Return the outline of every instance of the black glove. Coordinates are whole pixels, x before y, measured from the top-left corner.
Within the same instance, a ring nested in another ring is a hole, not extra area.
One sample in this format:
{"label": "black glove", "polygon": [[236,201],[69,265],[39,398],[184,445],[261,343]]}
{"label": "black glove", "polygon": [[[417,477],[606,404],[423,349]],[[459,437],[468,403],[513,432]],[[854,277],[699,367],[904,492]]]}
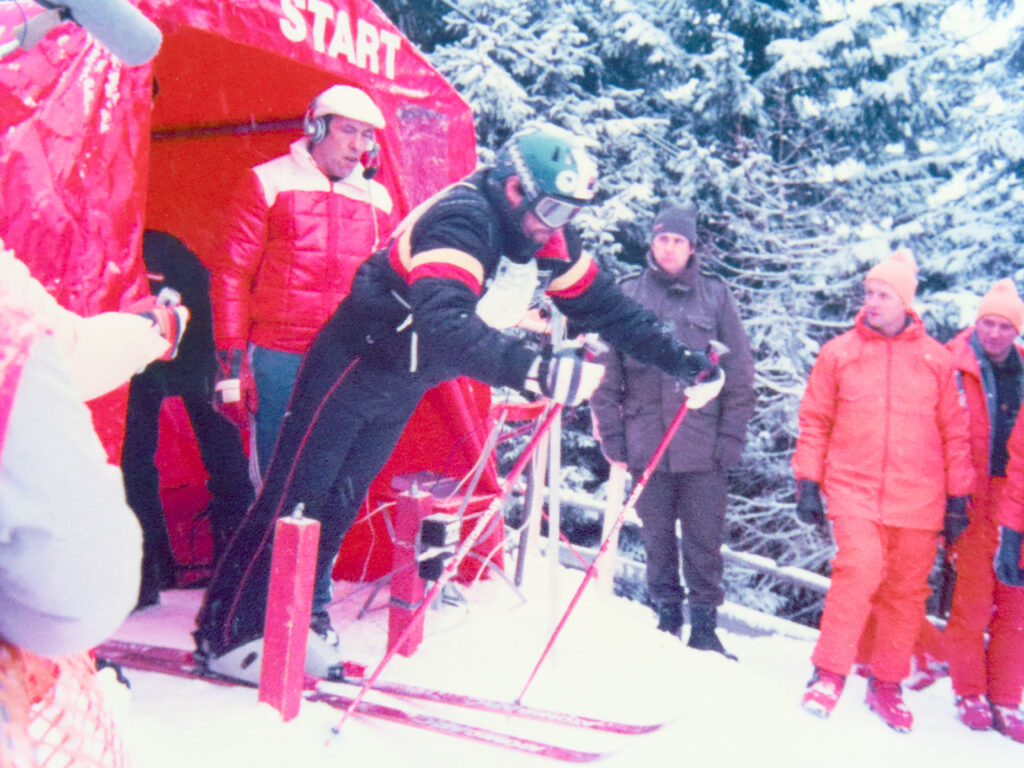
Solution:
{"label": "black glove", "polygon": [[943,531],[943,535],[947,548],[952,547],[968,525],[967,507],[970,500],[970,496],[947,496]]}
{"label": "black glove", "polygon": [[799,479],[797,485],[797,496],[796,513],[799,520],[805,524],[819,526],[824,525],[826,518],[824,508],[822,504],[819,485],[817,482],[806,479]]}
{"label": "black glove", "polygon": [[675,351],[676,355],[670,370],[665,371],[680,380],[683,384],[688,386],[697,382],[699,378],[706,379],[712,379],[717,373],[718,369],[707,353],[689,348],[679,343]]}
{"label": "black glove", "polygon": [[1000,530],[1000,541],[994,563],[995,572],[1000,581],[1008,586],[1017,587],[1024,587],[1024,570],[1020,566],[1022,543],[1024,539],[1024,533],[1001,525]]}

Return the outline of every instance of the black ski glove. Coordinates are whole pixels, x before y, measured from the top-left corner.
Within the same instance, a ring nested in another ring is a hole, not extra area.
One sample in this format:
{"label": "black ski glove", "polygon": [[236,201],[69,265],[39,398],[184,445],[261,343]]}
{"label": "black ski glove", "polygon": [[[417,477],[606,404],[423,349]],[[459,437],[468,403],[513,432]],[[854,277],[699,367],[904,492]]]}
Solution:
{"label": "black ski glove", "polygon": [[713,379],[718,372],[718,368],[707,353],[691,349],[679,343],[675,351],[675,358],[666,373],[678,379],[686,386],[692,385],[700,379]]}
{"label": "black ski glove", "polygon": [[1024,570],[1020,567],[1022,544],[1024,540],[1024,533],[1001,525],[1000,530],[1000,541],[994,563],[995,572],[1000,581],[1008,586],[1017,587],[1024,587]]}
{"label": "black ski glove", "polygon": [[944,520],[943,535],[946,547],[951,548],[968,525],[967,507],[970,500],[970,496],[947,496]]}
{"label": "black ski glove", "polygon": [[822,526],[826,520],[825,511],[821,500],[819,483],[806,479],[799,479],[797,485],[797,494],[796,513],[799,520],[807,525]]}

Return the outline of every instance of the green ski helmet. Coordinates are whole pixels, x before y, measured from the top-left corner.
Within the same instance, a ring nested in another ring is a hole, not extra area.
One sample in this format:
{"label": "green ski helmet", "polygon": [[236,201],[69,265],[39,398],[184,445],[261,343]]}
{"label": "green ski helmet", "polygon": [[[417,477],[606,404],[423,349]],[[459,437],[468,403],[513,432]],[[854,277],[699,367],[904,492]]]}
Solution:
{"label": "green ski helmet", "polygon": [[585,151],[582,138],[562,128],[548,124],[541,124],[516,132],[498,151],[492,178],[502,180],[514,175],[520,179],[525,197],[521,212],[531,211],[544,225],[557,229],[569,222],[583,206],[592,203],[598,175],[596,163]]}

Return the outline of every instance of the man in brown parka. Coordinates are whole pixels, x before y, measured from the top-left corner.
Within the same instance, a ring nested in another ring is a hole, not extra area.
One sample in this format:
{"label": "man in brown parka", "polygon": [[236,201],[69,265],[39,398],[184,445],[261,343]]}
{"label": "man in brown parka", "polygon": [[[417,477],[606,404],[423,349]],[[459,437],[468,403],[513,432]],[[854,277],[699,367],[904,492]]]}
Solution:
{"label": "man in brown parka", "polygon": [[[676,339],[695,349],[704,349],[712,339],[724,343],[730,350],[719,362],[726,378],[720,395],[701,409],[689,411],[637,503],[646,555],[648,592],[659,618],[659,629],[681,637],[683,600],[688,590],[691,626],[688,646],[725,653],[716,632],[717,608],[724,601],[722,545],[728,492],[727,471],[739,462],[756,399],[753,387],[753,362],[749,344],[729,289],[720,278],[702,273],[695,252],[697,211],[669,203],[657,214],[645,271],[622,282],[622,291],[655,313],[665,323],[673,327]],[[656,447],[685,398],[683,388],[671,377],[620,352],[603,355],[606,375],[591,400],[591,410],[603,453],[611,463],[625,463],[636,481],[652,457]],[[679,548],[675,521],[681,521],[683,569],[687,591],[680,585]]]}

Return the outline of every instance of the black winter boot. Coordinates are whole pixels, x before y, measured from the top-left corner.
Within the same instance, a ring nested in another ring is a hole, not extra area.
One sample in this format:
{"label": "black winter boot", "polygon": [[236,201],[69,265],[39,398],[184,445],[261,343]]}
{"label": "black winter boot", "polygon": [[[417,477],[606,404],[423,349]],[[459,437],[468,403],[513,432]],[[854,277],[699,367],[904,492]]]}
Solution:
{"label": "black winter boot", "polygon": [[705,606],[690,606],[691,630],[687,645],[693,649],[715,651],[733,660],[738,660],[735,656],[727,652],[716,634],[717,620],[717,611],[715,607]]}
{"label": "black winter boot", "polygon": [[681,639],[683,620],[682,606],[681,602],[673,601],[661,602],[655,604],[655,610],[659,619],[657,629],[668,633]]}
{"label": "black winter boot", "polygon": [[175,587],[175,577],[176,563],[169,548],[147,547],[144,542],[144,551],[141,568],[141,574],[139,596],[134,611],[160,603],[160,591]]}

